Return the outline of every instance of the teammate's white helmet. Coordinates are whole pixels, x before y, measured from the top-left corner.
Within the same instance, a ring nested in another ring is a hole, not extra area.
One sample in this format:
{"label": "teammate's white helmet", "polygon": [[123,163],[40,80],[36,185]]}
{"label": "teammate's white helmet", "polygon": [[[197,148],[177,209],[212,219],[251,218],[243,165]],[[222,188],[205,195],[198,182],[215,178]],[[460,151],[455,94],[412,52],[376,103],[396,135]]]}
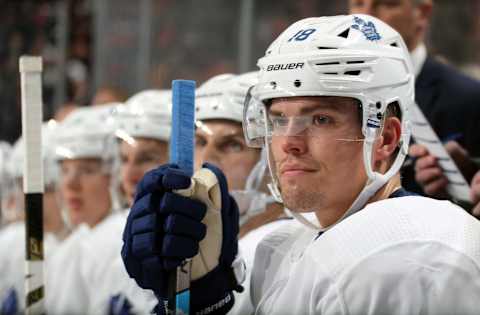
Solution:
{"label": "teammate's white helmet", "polygon": [[[312,18],[303,19],[293,24],[278,37],[268,48],[265,55],[257,62],[260,68],[259,83],[251,89],[245,101],[244,122],[244,130],[247,142],[252,146],[268,145],[271,136],[265,104],[273,98],[301,96],[338,96],[355,98],[361,103],[362,113],[362,132],[365,137],[363,150],[365,166],[369,181],[365,188],[345,215],[352,213],[362,207],[373,194],[389,180],[399,169],[407,153],[410,134],[408,115],[408,108],[414,101],[414,74],[408,50],[399,33],[379,19],[366,15],[352,15]],[[386,175],[373,172],[371,163],[373,143],[383,125],[383,120],[387,105],[397,101],[400,108],[402,125],[401,148],[396,160]],[[273,186],[277,199],[281,199],[277,183]]]}
{"label": "teammate's white helmet", "polygon": [[169,142],[171,127],[171,90],[146,90],[136,94],[127,100],[125,105],[118,106],[115,110],[115,135],[120,138],[128,142],[134,141],[134,138],[146,138]]}
{"label": "teammate's white helmet", "polygon": [[258,82],[258,71],[238,75],[228,74],[224,74],[213,77],[200,86],[196,91],[195,103],[196,111],[195,117],[197,121],[213,119],[223,119],[230,120],[242,123],[243,119],[243,107],[246,94],[249,88]]}
{"label": "teammate's white helmet", "polygon": [[113,138],[114,127],[113,116],[113,111],[120,103],[113,103],[108,105],[96,106],[90,106],[77,109],[73,112],[63,121],[59,124],[56,139],[56,154],[57,160],[88,158],[99,158],[108,163],[112,162],[116,154]]}

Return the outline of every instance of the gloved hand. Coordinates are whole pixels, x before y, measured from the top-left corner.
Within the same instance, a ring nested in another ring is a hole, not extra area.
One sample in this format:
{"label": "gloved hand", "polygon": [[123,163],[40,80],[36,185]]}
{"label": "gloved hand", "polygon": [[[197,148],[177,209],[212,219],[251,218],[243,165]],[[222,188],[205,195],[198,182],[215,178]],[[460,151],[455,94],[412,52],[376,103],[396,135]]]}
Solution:
{"label": "gloved hand", "polygon": [[191,302],[190,309],[195,312],[216,304],[221,306],[222,312],[226,312],[233,304],[232,289],[239,289],[231,267],[238,250],[237,240],[238,230],[238,211],[235,201],[229,196],[226,178],[220,170],[211,164],[205,164],[202,169],[195,173],[192,179],[175,165],[167,164],[147,173],[137,186],[137,195],[128,217],[123,237],[122,257],[129,275],[136,280],[140,287],[153,290],[158,297],[167,298],[168,272],[172,271],[186,259],[193,257],[191,275],[192,279],[190,291]]}
{"label": "gloved hand", "polygon": [[14,290],[13,288],[9,290],[1,304],[0,311],[0,315],[14,315],[18,313],[18,298],[15,289]]}

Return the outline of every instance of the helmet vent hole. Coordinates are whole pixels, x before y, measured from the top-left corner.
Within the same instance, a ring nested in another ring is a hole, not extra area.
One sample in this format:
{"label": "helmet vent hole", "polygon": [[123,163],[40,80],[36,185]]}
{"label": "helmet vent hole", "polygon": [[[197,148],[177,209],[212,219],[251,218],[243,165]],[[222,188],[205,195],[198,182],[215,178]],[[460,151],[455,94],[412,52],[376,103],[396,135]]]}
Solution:
{"label": "helmet vent hole", "polygon": [[395,42],[394,42],[389,45],[393,47],[398,47],[398,44]]}
{"label": "helmet vent hole", "polygon": [[294,86],[298,88],[299,87],[301,86],[301,81],[297,79],[297,80],[294,81]]}
{"label": "helmet vent hole", "polygon": [[325,72],[322,74],[329,75],[338,75],[338,73],[336,72]]}
{"label": "helmet vent hole", "polygon": [[350,64],[361,64],[365,63],[365,61],[359,60],[357,61],[348,61],[345,63]]}
{"label": "helmet vent hole", "polygon": [[347,75],[356,76],[360,75],[361,71],[359,70],[354,70],[350,71],[347,71],[343,74]]}
{"label": "helmet vent hole", "polygon": [[317,63],[316,65],[322,66],[333,65],[338,65],[341,63],[339,62],[327,62],[323,63]]}
{"label": "helmet vent hole", "polygon": [[343,33],[338,34],[339,37],[348,38],[348,36],[350,28],[347,28],[347,29],[342,32]]}
{"label": "helmet vent hole", "polygon": [[320,47],[316,47],[321,50],[326,49],[337,49],[337,47],[332,47],[318,46]]}

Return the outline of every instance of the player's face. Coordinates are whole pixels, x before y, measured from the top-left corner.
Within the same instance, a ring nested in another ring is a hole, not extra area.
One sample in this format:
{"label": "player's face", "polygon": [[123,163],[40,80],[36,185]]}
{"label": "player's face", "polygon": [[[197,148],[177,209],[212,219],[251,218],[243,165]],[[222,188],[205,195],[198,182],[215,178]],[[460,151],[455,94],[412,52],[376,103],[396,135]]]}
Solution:
{"label": "player's face", "polygon": [[[320,211],[330,211],[334,217],[336,212],[347,209],[364,186],[367,178],[364,170],[362,152],[362,137],[357,101],[349,98],[339,97],[293,97],[273,100],[269,110],[270,118],[279,117],[290,118],[294,116],[312,117],[310,128],[295,134],[284,133],[272,136],[270,146],[274,171],[278,180],[283,200],[288,209],[299,212]],[[284,130],[293,130],[294,127],[291,120]]]}
{"label": "player's face", "polygon": [[166,163],[168,158],[168,146],[167,142],[143,138],[135,138],[134,143],[129,143],[122,141],[120,145],[121,169],[121,182],[124,193],[130,206],[133,202],[136,190],[136,186],[146,172],[157,167],[162,164]]}
{"label": "player's face", "polygon": [[60,186],[62,199],[63,199],[68,210],[68,214],[72,224],[75,226],[81,223],[86,223],[91,226],[94,226],[107,216],[111,209],[111,203],[109,187],[110,187],[110,176],[106,174],[102,168],[102,162],[98,159],[73,159],[71,160],[65,160],[61,162],[61,182]]}
{"label": "player's face", "polygon": [[241,124],[236,122],[225,120],[209,120],[203,122],[197,127],[195,137],[195,168],[199,169],[204,162],[209,162],[222,169],[226,176],[230,190],[239,190],[244,189],[245,183],[248,176],[253,167],[258,161],[260,154],[259,150],[250,148],[246,145]]}
{"label": "player's face", "polygon": [[418,7],[414,4],[414,0],[349,0],[349,9],[351,14],[368,14],[377,17],[388,24],[400,33],[409,49],[411,50],[415,47],[418,35],[418,31],[417,26],[419,15]]}

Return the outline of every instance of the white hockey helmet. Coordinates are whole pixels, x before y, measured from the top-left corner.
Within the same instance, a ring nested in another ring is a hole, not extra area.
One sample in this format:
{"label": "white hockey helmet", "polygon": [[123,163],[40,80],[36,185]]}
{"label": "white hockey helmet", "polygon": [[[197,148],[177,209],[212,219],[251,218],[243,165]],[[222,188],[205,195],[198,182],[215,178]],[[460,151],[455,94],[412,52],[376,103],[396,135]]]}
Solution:
{"label": "white hockey helmet", "polygon": [[196,120],[200,121],[212,119],[224,119],[242,123],[243,119],[243,104],[249,88],[258,82],[258,71],[245,73],[240,75],[228,74],[223,74],[213,77],[201,85],[196,91],[195,103],[196,111]]}
{"label": "white hockey helmet", "polygon": [[[301,96],[337,96],[354,98],[360,102],[362,111],[362,132],[365,137],[363,147],[365,168],[369,181],[342,219],[363,207],[370,197],[388,181],[399,169],[407,153],[410,136],[410,129],[408,117],[408,108],[414,101],[414,74],[408,50],[399,33],[379,19],[366,15],[352,15],[312,18],[303,19],[293,24],[278,37],[268,48],[265,55],[257,62],[260,68],[259,83],[250,89],[245,101],[244,118],[244,132],[248,145],[256,147],[264,145],[268,147],[271,136],[268,114],[265,105],[273,98]],[[373,171],[371,162],[373,143],[383,125],[383,120],[387,105],[397,102],[401,111],[402,133],[400,143],[401,147],[395,161],[385,175]],[[273,181],[272,189],[277,199],[282,201],[276,178],[270,164]],[[295,215],[304,222],[311,226],[297,214]]]}
{"label": "white hockey helmet", "polygon": [[104,162],[111,166],[111,163],[116,156],[116,152],[113,138],[114,126],[113,113],[116,107],[120,103],[111,103],[111,104],[99,106],[90,106],[77,109],[68,116],[65,120],[60,123],[56,132],[57,135],[55,139],[56,145],[55,151],[57,160],[88,158],[99,158]]}
{"label": "white hockey helmet", "polygon": [[146,138],[169,142],[171,127],[171,90],[146,90],[136,94],[127,100],[124,106],[121,105],[116,108],[114,116],[115,122],[115,135],[119,138],[128,142],[133,142],[135,138]]}

